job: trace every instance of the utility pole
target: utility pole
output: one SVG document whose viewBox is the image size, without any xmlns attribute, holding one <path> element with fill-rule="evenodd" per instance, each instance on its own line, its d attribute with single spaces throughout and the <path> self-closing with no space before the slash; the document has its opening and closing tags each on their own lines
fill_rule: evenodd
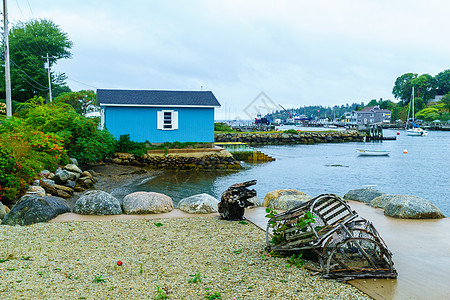
<svg viewBox="0 0 450 300">
<path fill-rule="evenodd" d="M 10 69 L 9 46 L 9 40 L 8 35 L 9 37 L 8 20 L 7 5 L 6 0 L 3 0 L 3 5 L 4 27 L 4 36 L 5 58 L 5 80 L 6 102 L 6 114 L 7 118 L 11 117 L 12 116 L 12 112 L 11 89 Z"/>
<path fill-rule="evenodd" d="M 46 59 L 47 59 L 46 66 L 48 70 L 48 75 L 49 91 L 49 102 L 52 102 L 52 95 L 51 84 L 51 80 L 50 67 L 49 56 L 47 52 Z"/>
</svg>

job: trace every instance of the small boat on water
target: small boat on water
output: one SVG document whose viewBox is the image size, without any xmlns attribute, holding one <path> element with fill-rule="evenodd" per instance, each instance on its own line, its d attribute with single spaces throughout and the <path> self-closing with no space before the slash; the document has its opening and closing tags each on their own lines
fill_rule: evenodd
<svg viewBox="0 0 450 300">
<path fill-rule="evenodd" d="M 359 156 L 387 156 L 391 153 L 390 152 L 389 150 L 370 150 L 356 149 L 357 152 Z"/>
<path fill-rule="evenodd" d="M 423 128 L 413 127 L 415 128 L 407 129 L 407 135 L 412 136 L 424 136 L 428 135 L 428 131 L 421 129 Z"/>
</svg>

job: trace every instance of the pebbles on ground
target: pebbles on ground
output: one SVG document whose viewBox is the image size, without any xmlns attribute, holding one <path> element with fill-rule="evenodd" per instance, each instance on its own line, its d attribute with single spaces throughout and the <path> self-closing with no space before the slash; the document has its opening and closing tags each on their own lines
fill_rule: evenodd
<svg viewBox="0 0 450 300">
<path fill-rule="evenodd" d="M 0 226 L 0 299 L 157 299 L 164 294 L 173 299 L 371 299 L 350 285 L 310 275 L 308 271 L 294 266 L 287 267 L 287 258 L 272 257 L 264 250 L 265 242 L 264 232 L 250 223 L 246 224 L 222 220 L 216 217 L 198 217 L 182 219 L 109 221 L 93 222 L 49 223 L 27 226 Z M 122 266 L 116 265 L 120 259 Z"/>
</svg>

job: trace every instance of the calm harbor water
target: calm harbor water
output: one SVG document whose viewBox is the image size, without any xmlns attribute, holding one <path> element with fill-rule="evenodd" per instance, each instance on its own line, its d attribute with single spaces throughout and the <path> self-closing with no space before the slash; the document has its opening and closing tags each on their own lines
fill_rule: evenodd
<svg viewBox="0 0 450 300">
<path fill-rule="evenodd" d="M 349 190 L 371 185 L 385 193 L 415 195 L 429 200 L 439 207 L 446 216 L 450 217 L 450 132 L 432 131 L 425 137 L 415 137 L 407 136 L 405 131 L 401 131 L 396 141 L 387 141 L 372 143 L 353 143 L 277 146 L 265 146 L 257 149 L 275 158 L 274 162 L 253 165 L 247 164 L 245 169 L 238 172 L 160 172 L 115 190 L 112 194 L 119 198 L 136 191 L 150 191 L 162 193 L 172 197 L 175 204 L 185 197 L 200 193 L 207 193 L 219 198 L 221 194 L 228 186 L 240 182 L 257 179 L 258 183 L 254 187 L 261 201 L 268 191 L 280 189 L 293 188 L 314 196 L 324 193 L 335 193 L 342 196 Z M 356 154 L 356 148 L 363 149 L 391 150 L 390 157 L 361 157 Z M 385 129 L 385 136 L 395 136 L 397 131 Z M 402 153 L 406 149 L 408 154 Z"/>
</svg>

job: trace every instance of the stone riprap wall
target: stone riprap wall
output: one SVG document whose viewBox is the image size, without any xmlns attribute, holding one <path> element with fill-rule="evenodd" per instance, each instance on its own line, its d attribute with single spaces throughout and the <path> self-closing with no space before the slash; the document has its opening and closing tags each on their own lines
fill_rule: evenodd
<svg viewBox="0 0 450 300">
<path fill-rule="evenodd" d="M 215 134 L 215 142 L 243 142 L 252 145 L 274 145 L 297 144 L 333 143 L 361 141 L 363 140 L 364 134 L 354 130 L 346 130 L 344 131 L 322 132 L 307 132 L 287 133 L 282 131 L 273 133 L 223 133 Z"/>
<path fill-rule="evenodd" d="M 140 166 L 144 166 L 157 169 L 184 170 L 216 169 L 229 170 L 241 169 L 240 163 L 234 159 L 232 155 L 228 151 L 224 150 L 208 152 L 204 151 L 198 152 L 174 153 L 170 153 L 165 154 L 164 151 L 148 151 L 148 153 L 140 157 L 125 153 L 116 153 L 113 159 L 105 159 L 105 161 L 120 164 Z"/>
</svg>

